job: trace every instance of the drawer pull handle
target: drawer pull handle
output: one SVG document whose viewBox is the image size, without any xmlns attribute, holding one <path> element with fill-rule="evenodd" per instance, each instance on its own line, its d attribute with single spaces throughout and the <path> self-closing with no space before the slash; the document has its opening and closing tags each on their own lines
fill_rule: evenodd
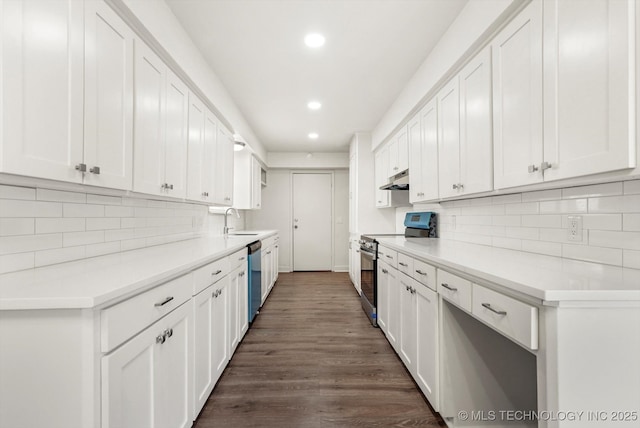
<svg viewBox="0 0 640 428">
<path fill-rule="evenodd" d="M 458 289 L 454 287 L 449 286 L 447 283 L 441 283 L 441 286 L 449 290 L 454 292 L 458 291 Z"/>
<path fill-rule="evenodd" d="M 408 267 L 408 264 L 401 262 L 399 262 L 399 265 L 404 267 Z"/>
<path fill-rule="evenodd" d="M 426 277 L 427 273 L 425 272 L 423 272 L 419 269 L 414 270 L 417 271 L 415 272 L 421 275 L 425 275 Z"/>
<path fill-rule="evenodd" d="M 154 306 L 156 307 L 160 307 L 168 303 L 174 299 L 174 297 L 172 296 L 167 296 L 163 301 L 155 303 Z"/>
<path fill-rule="evenodd" d="M 386 255 L 387 258 L 392 259 L 394 258 L 390 255 Z"/>
<path fill-rule="evenodd" d="M 219 274 L 223 271 L 221 270 L 217 270 L 216 272 L 212 272 L 211 275 L 214 276 Z"/>
<path fill-rule="evenodd" d="M 384 269 L 382 269 L 382 272 L 385 274 L 389 273 L 388 272 L 388 270 Z"/>
<path fill-rule="evenodd" d="M 485 308 L 493 312 L 498 315 L 504 316 L 508 314 L 507 313 L 506 311 L 498 310 L 495 309 L 491 307 L 492 306 L 488 303 L 482 303 L 481 305 Z"/>
<path fill-rule="evenodd" d="M 245 257 L 241 257 L 240 256 L 239 261 L 241 261 L 245 260 Z"/>
</svg>

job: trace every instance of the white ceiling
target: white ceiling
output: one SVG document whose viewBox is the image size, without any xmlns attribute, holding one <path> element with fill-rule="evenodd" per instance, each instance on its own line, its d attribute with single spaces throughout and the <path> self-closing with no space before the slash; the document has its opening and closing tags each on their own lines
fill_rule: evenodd
<svg viewBox="0 0 640 428">
<path fill-rule="evenodd" d="M 229 92 L 254 132 L 267 151 L 320 152 L 346 151 L 353 132 L 372 130 L 468 0 L 165 0 Z M 326 37 L 326 44 L 318 49 L 310 49 L 303 43 L 304 36 L 310 32 L 320 32 Z M 319 111 L 310 111 L 306 105 L 312 98 L 323 103 Z M 311 132 L 317 132 L 320 136 L 315 142 L 306 136 Z"/>
</svg>

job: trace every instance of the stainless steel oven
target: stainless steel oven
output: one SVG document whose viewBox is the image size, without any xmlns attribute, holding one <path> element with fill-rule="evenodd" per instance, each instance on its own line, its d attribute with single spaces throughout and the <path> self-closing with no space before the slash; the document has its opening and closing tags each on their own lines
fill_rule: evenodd
<svg viewBox="0 0 640 428">
<path fill-rule="evenodd" d="M 373 238 L 362 235 L 360 242 L 360 259 L 361 265 L 360 275 L 361 289 L 361 302 L 363 310 L 370 320 L 373 325 L 377 326 L 376 312 L 377 302 L 377 243 Z"/>
</svg>

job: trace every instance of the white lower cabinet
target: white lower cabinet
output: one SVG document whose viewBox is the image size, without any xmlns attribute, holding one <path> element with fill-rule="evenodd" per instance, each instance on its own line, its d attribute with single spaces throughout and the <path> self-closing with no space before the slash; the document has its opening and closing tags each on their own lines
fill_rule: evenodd
<svg viewBox="0 0 640 428">
<path fill-rule="evenodd" d="M 266 239 L 262 241 L 261 266 L 261 305 L 264 304 L 276 281 L 278 276 L 279 244 L 279 237 L 275 236 Z"/>
<path fill-rule="evenodd" d="M 399 272 L 394 268 L 388 265 L 387 266 L 387 297 L 388 301 L 387 334 L 387 338 L 398 354 L 399 352 L 400 330 L 401 321 L 400 318 L 400 300 L 401 296 L 400 291 L 400 284 L 398 280 Z"/>
<path fill-rule="evenodd" d="M 436 292 L 428 288 L 425 285 L 419 284 L 414 286 L 416 290 L 414 297 L 416 301 L 415 332 L 416 341 L 414 366 L 413 375 L 416 382 L 425 396 L 436 411 L 439 410 L 439 392 L 438 388 L 439 382 L 438 313 L 438 296 Z"/>
<path fill-rule="evenodd" d="M 416 342 L 417 338 L 416 331 L 416 317 L 417 307 L 415 298 L 417 282 L 403 273 L 399 273 L 399 283 L 400 325 L 399 355 L 410 373 L 414 374 L 414 368 L 416 352 Z"/>
<path fill-rule="evenodd" d="M 155 323 L 116 350 L 102 358 L 102 428 L 139 427 L 178 428 L 190 427 L 192 423 L 191 390 L 191 363 L 189 357 L 191 330 L 193 326 L 189 304 L 184 304 L 177 309 Z"/>
<path fill-rule="evenodd" d="M 379 261 L 377 265 L 377 323 L 381 330 L 388 336 L 389 299 L 389 276 L 388 278 L 389 269 L 387 265 Z"/>
</svg>

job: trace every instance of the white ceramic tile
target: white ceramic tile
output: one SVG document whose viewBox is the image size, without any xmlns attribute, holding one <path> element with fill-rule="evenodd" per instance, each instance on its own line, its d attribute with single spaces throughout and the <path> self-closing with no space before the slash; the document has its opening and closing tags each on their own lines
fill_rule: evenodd
<svg viewBox="0 0 640 428">
<path fill-rule="evenodd" d="M 627 231 L 623 232 L 617 231 L 610 231 L 592 230 L 589 234 L 589 245 L 612 248 L 620 248 L 625 249 L 640 250 L 640 232 L 633 232 Z"/>
<path fill-rule="evenodd" d="M 0 255 L 34 251 L 62 247 L 62 234 L 46 234 L 42 235 L 24 235 L 18 236 L 0 237 Z"/>
<path fill-rule="evenodd" d="M 12 217 L 16 218 L 25 217 L 62 217 L 62 204 L 60 203 L 35 201 L 19 200 L 0 199 L 0 217 Z"/>
<path fill-rule="evenodd" d="M 474 243 L 484 245 L 491 245 L 493 239 L 489 236 L 484 236 L 464 233 L 460 233 L 456 232 L 455 235 L 455 239 L 460 241 Z"/>
<path fill-rule="evenodd" d="M 122 204 L 123 206 L 142 207 L 146 207 L 148 204 L 148 200 L 144 199 L 132 198 L 123 197 L 122 200 Z"/>
<path fill-rule="evenodd" d="M 522 226 L 529 227 L 559 228 L 561 227 L 562 223 L 562 215 L 522 215 Z"/>
<path fill-rule="evenodd" d="M 55 264 L 81 259 L 85 257 L 85 246 L 78 246 L 76 247 L 70 247 L 51 250 L 39 251 L 35 252 L 35 267 L 45 266 Z"/>
<path fill-rule="evenodd" d="M 180 218 L 169 217 L 171 218 L 162 217 L 158 217 L 156 218 L 148 218 L 147 221 L 146 227 L 153 227 L 168 226 L 180 223 L 177 220 Z M 189 222 L 191 225 L 191 217 L 189 217 Z"/>
<path fill-rule="evenodd" d="M 595 198 L 590 198 L 588 204 L 590 213 L 640 213 L 640 195 L 631 194 L 631 195 L 618 196 Z"/>
<path fill-rule="evenodd" d="M 105 209 L 106 208 L 102 205 L 76 204 L 69 203 L 65 203 L 63 206 L 64 217 L 104 217 Z"/>
<path fill-rule="evenodd" d="M 635 214 L 629 213 L 631 214 L 624 214 L 622 224 L 623 222 L 623 229 L 626 231 L 640 231 L 640 214 Z"/>
<path fill-rule="evenodd" d="M 35 230 L 35 218 L 0 218 L 0 236 L 11 236 L 33 234 Z"/>
<path fill-rule="evenodd" d="M 132 207 L 124 206 L 105 206 L 105 217 L 133 217 L 136 210 Z"/>
<path fill-rule="evenodd" d="M 640 194 L 640 180 L 632 180 L 628 181 L 625 181 L 623 186 L 624 194 Z"/>
<path fill-rule="evenodd" d="M 562 253 L 562 244 L 560 243 L 539 241 L 523 240 L 522 243 L 522 251 L 524 251 L 541 254 L 560 257 Z"/>
<path fill-rule="evenodd" d="M 36 199 L 43 201 L 59 202 L 82 203 L 86 203 L 86 194 L 73 192 L 61 191 L 46 189 L 38 188 L 36 191 Z"/>
<path fill-rule="evenodd" d="M 492 245 L 495 247 L 505 248 L 517 250 L 521 250 L 522 246 L 522 242 L 521 239 L 508 238 L 502 237 L 492 237 Z"/>
<path fill-rule="evenodd" d="M 540 202 L 540 214 L 552 213 L 586 213 L 588 209 L 587 199 L 569 199 L 571 200 L 548 201 Z"/>
<path fill-rule="evenodd" d="M 552 190 L 548 190 L 531 192 L 527 192 L 522 194 L 522 202 L 534 202 L 539 201 L 558 200 L 562 198 L 562 193 L 560 189 L 554 189 Z"/>
<path fill-rule="evenodd" d="M 640 251 L 628 250 L 623 250 L 623 266 L 629 268 L 640 269 Z"/>
<path fill-rule="evenodd" d="M 167 206 L 165 201 L 152 200 L 148 200 L 147 205 L 148 207 L 153 208 L 166 208 L 166 206 Z"/>
<path fill-rule="evenodd" d="M 0 199 L 6 199 L 29 200 L 35 200 L 36 192 L 34 188 L 21 187 L 4 185 L 0 185 Z"/>
<path fill-rule="evenodd" d="M 107 196 L 101 195 L 87 194 L 87 203 L 90 204 L 116 205 L 122 205 L 122 197 Z"/>
<path fill-rule="evenodd" d="M 526 202 L 528 203 L 523 203 L 509 204 L 505 205 L 505 212 L 507 215 L 528 214 L 539 214 L 539 202 Z"/>
<path fill-rule="evenodd" d="M 36 233 L 40 234 L 47 233 L 68 232 L 81 231 L 85 231 L 85 224 L 86 220 L 83 218 L 35 218 L 36 226 Z"/>
<path fill-rule="evenodd" d="M 616 249 L 591 246 L 584 246 L 569 244 L 562 244 L 562 257 L 593 262 L 613 265 L 618 266 L 622 266 L 622 249 Z"/>
<path fill-rule="evenodd" d="M 106 217 L 102 218 L 86 218 L 86 231 L 97 230 L 120 229 L 121 224 L 120 218 L 115 218 Z"/>
<path fill-rule="evenodd" d="M 104 231 L 98 230 L 100 231 L 76 232 L 68 232 L 63 234 L 63 246 L 67 247 L 92 244 L 104 242 Z"/>
<path fill-rule="evenodd" d="M 583 228 L 587 229 L 608 230 L 622 230 L 622 214 L 581 214 L 580 217 L 582 217 Z M 568 228 L 568 216 L 562 216 L 562 223 L 561 227 L 564 229 Z"/>
<path fill-rule="evenodd" d="M 562 199 L 596 197 L 613 196 L 622 195 L 623 191 L 622 182 L 618 182 L 614 183 L 610 183 L 575 187 L 566 188 L 562 189 Z"/>
<path fill-rule="evenodd" d="M 523 239 L 536 240 L 539 238 L 539 233 L 537 228 L 527 227 L 506 227 L 506 237 Z"/>
<path fill-rule="evenodd" d="M 9 254 L 0 256 L 0 274 L 33 268 L 35 266 L 34 257 L 35 257 L 33 252 L 26 252 L 28 253 Z"/>
<path fill-rule="evenodd" d="M 473 205 L 459 208 L 460 215 L 504 215 L 504 205 Z M 175 213 L 178 215 L 185 215 L 178 211 Z M 197 215 L 196 212 L 192 214 Z"/>
<path fill-rule="evenodd" d="M 117 241 L 131 239 L 135 237 L 135 232 L 134 234 L 135 229 L 118 229 L 114 230 L 108 230 L 104 231 L 104 238 L 106 242 L 113 241 Z"/>
<path fill-rule="evenodd" d="M 492 216 L 481 216 L 483 215 L 471 216 L 461 215 L 457 217 L 456 221 L 458 225 L 492 225 Z M 148 219 L 148 225 L 151 226 L 152 219 Z"/>
<path fill-rule="evenodd" d="M 568 241 L 568 231 L 563 229 L 551 228 L 539 228 L 539 240 L 544 241 L 551 242 L 568 243 L 570 242 L 575 245 L 588 245 L 588 237 L 589 235 L 588 230 L 583 228 L 582 239 L 581 241 Z"/>
<path fill-rule="evenodd" d="M 93 257 L 101 255 L 110 254 L 120 252 L 121 246 L 120 241 L 116 241 L 112 242 L 102 243 L 87 245 L 85 248 L 85 257 Z"/>
<path fill-rule="evenodd" d="M 151 227 L 145 227 L 147 228 L 134 229 L 134 236 L 137 238 L 145 238 L 154 236 L 163 235 L 168 233 L 167 228 Z"/>
<path fill-rule="evenodd" d="M 144 238 L 140 238 L 136 239 L 129 239 L 120 241 L 121 245 L 121 251 L 126 251 L 141 248 L 146 247 L 146 239 Z"/>
<path fill-rule="evenodd" d="M 517 215 L 506 215 L 504 216 L 496 216 L 492 217 L 492 224 L 496 226 L 521 226 L 521 217 Z"/>
<path fill-rule="evenodd" d="M 518 193 L 516 194 L 504 195 L 496 196 L 492 197 L 491 200 L 494 205 L 503 204 L 518 203 L 522 202 L 522 195 Z"/>
<path fill-rule="evenodd" d="M 505 236 L 506 234 L 506 227 L 504 226 L 486 226 L 486 228 L 488 232 L 491 236 Z"/>
</svg>

